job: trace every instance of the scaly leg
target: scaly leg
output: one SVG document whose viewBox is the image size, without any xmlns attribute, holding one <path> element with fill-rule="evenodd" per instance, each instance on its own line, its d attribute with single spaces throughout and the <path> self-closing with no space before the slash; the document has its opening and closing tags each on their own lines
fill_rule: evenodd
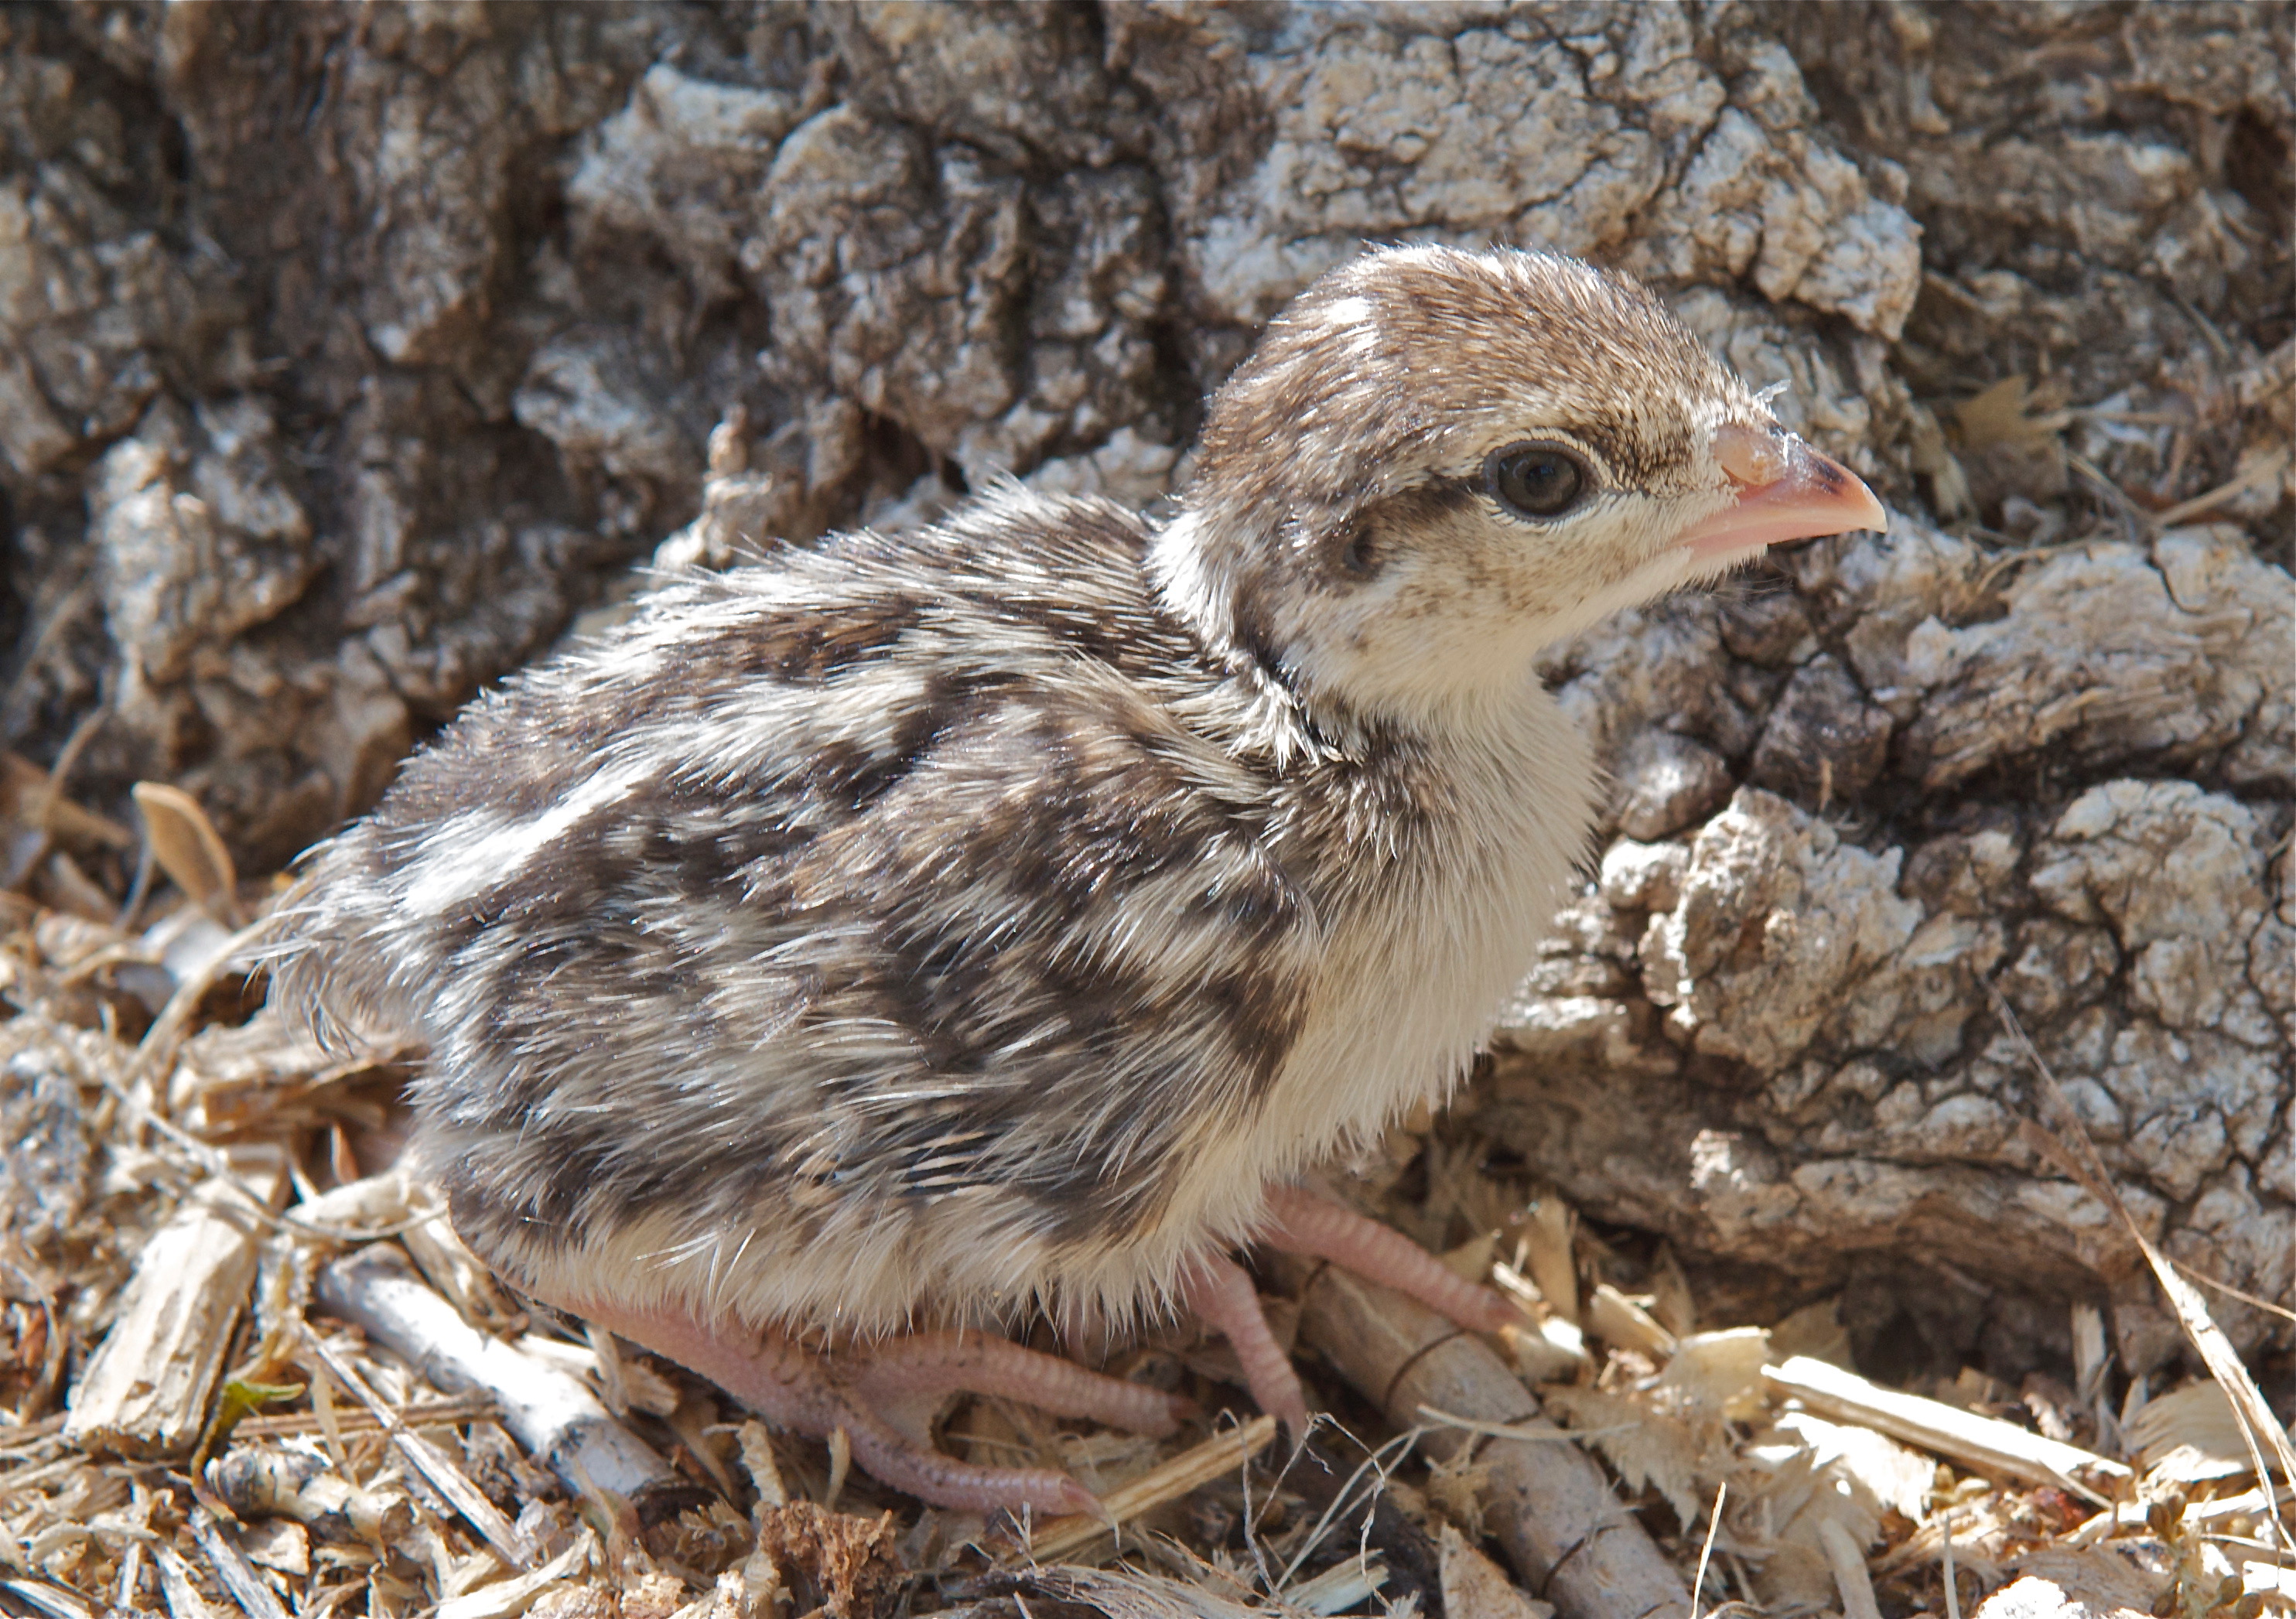
<svg viewBox="0 0 2296 1619">
<path fill-rule="evenodd" d="M 1279 1418 L 1297 1443 L 1305 1438 L 1308 1420 L 1303 1388 L 1287 1357 L 1275 1341 L 1250 1277 L 1235 1261 L 1221 1254 L 1196 1259 L 1183 1277 L 1181 1300 L 1185 1308 L 1227 1339 L 1242 1365 L 1250 1393 L 1264 1412 Z"/>
<path fill-rule="evenodd" d="M 1014 1397 L 1059 1415 L 1086 1417 L 1158 1437 L 1168 1434 L 1193 1407 L 1184 1398 L 1107 1377 L 988 1334 L 924 1333 L 823 1356 L 774 1332 L 718 1328 L 672 1310 L 630 1311 L 587 1299 L 549 1300 L 715 1382 L 745 1404 L 784 1426 L 824 1440 L 842 1428 L 859 1465 L 879 1481 L 936 1505 L 966 1510 L 1030 1509 L 1046 1514 L 1095 1511 L 1095 1500 L 1076 1480 L 1057 1470 L 988 1468 L 962 1462 L 931 1447 L 927 1425 L 942 1399 L 957 1391 Z M 1273 1189 L 1261 1239 L 1279 1250 L 1322 1258 L 1410 1296 L 1466 1328 L 1492 1331 L 1521 1320 L 1512 1305 L 1492 1290 L 1466 1282 L 1399 1233 L 1298 1187 Z M 1304 1390 L 1271 1334 L 1250 1278 L 1233 1258 L 1216 1254 L 1199 1257 L 1181 1277 L 1181 1302 L 1234 1348 L 1256 1402 L 1300 1439 L 1308 1423 Z"/>
<path fill-rule="evenodd" d="M 1280 1251 L 1325 1259 L 1368 1280 L 1392 1288 L 1469 1329 L 1489 1331 L 1524 1324 L 1525 1318 L 1496 1291 L 1462 1280 L 1429 1252 L 1391 1229 L 1300 1187 L 1271 1188 L 1267 1200 L 1270 1220 L 1259 1239 Z"/>
<path fill-rule="evenodd" d="M 1469 1329 L 1491 1330 L 1521 1323 L 1522 1318 L 1500 1294 L 1460 1279 L 1437 1258 L 1391 1229 L 1296 1186 L 1272 1188 L 1267 1198 L 1269 1219 L 1259 1239 L 1281 1251 L 1321 1258 L 1406 1294 Z M 1287 1358 L 1275 1342 L 1250 1276 L 1233 1259 L 1217 1255 L 1200 1258 L 1183 1277 L 1181 1301 L 1200 1320 L 1226 1337 L 1242 1366 L 1249 1387 L 1261 1409 L 1282 1420 L 1296 1442 L 1305 1437 L 1308 1418 L 1303 1388 Z"/>
</svg>

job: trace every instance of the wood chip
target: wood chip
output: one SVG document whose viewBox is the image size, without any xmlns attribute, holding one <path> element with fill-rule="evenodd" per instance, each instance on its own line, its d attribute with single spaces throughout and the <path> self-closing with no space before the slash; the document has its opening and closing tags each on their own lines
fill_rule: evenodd
<svg viewBox="0 0 2296 1619">
<path fill-rule="evenodd" d="M 2149 1401 L 2128 1426 L 2126 1437 L 2139 1467 L 2148 1474 L 2184 1483 L 2246 1475 L 2253 1468 L 2235 1411 L 2221 1386 L 2210 1379 L 2198 1379 Z"/>
<path fill-rule="evenodd" d="M 737 1431 L 742 1463 L 750 1478 L 759 1509 L 786 1504 L 791 1498 L 781 1476 L 770 1435 L 763 1423 L 753 1419 L 742 1422 Z"/>
<path fill-rule="evenodd" d="M 470 1593 L 447 1599 L 439 1606 L 434 1619 L 511 1619 L 529 1608 L 546 1590 L 586 1568 L 597 1546 L 594 1537 L 586 1528 L 575 1542 L 541 1566 L 512 1579 L 493 1582 Z"/>
<path fill-rule="evenodd" d="M 1382 1590 L 1389 1581 L 1388 1570 L 1382 1559 L 1375 1556 L 1366 1558 L 1357 1558 L 1338 1564 L 1315 1578 L 1291 1588 L 1283 1596 L 1289 1605 L 1316 1615 L 1335 1615 L 1357 1605 Z M 1464 1610 L 1451 1610 L 1459 1614 L 1459 1619 L 1468 1619 Z"/>
<path fill-rule="evenodd" d="M 173 1547 L 161 1542 L 154 1546 L 153 1554 L 164 1599 L 172 1619 L 218 1619 L 193 1583 L 189 1565 Z"/>
<path fill-rule="evenodd" d="M 1571 1325 L 1582 1325 L 1573 1246 L 1577 1222 L 1574 1211 L 1558 1197 L 1547 1195 L 1530 1206 L 1523 1225 L 1524 1264 L 1539 1294 L 1554 1314 Z"/>
<path fill-rule="evenodd" d="M 94 1619 L 94 1610 L 81 1595 L 64 1586 L 45 1580 L 10 1579 L 0 1580 L 0 1590 L 48 1619 Z"/>
<path fill-rule="evenodd" d="M 1439 1578 L 1446 1619 L 1550 1619 L 1555 1611 L 1553 1605 L 1533 1599 L 1515 1586 L 1492 1560 L 1464 1538 L 1456 1527 L 1447 1523 L 1442 1525 L 1439 1541 Z"/>
<path fill-rule="evenodd" d="M 2134 1475 L 2128 1467 L 2072 1445 L 2052 1441 L 2009 1423 L 1964 1411 L 1934 1400 L 1887 1389 L 1824 1361 L 1798 1355 L 1781 1366 L 1763 1368 L 1764 1383 L 1775 1393 L 1800 1399 L 1813 1410 L 1840 1421 L 1865 1426 L 1980 1470 L 2091 1495 Z"/>
<path fill-rule="evenodd" d="M 1607 1282 L 1597 1285 L 1586 1308 L 1584 1326 L 1595 1337 L 1616 1346 L 1643 1353 L 1661 1363 L 1672 1356 L 1676 1350 L 1677 1337 L 1646 1310 Z"/>
<path fill-rule="evenodd" d="M 1032 1558 L 1046 1563 L 1072 1554 L 1155 1507 L 1185 1494 L 1239 1468 L 1273 1442 L 1277 1426 L 1275 1418 L 1263 1416 L 1236 1429 L 1219 1434 L 1111 1492 L 1101 1502 L 1103 1517 L 1078 1514 L 1053 1519 L 1033 1536 L 1028 1549 Z"/>
<path fill-rule="evenodd" d="M 287 1619 L 287 1615 L 275 1592 L 250 1564 L 237 1543 L 222 1529 L 208 1509 L 195 1506 L 189 1523 L 193 1536 L 220 1586 L 250 1619 Z"/>
<path fill-rule="evenodd" d="M 1842 1602 L 1844 1619 L 1881 1619 L 1881 1613 L 1864 1559 L 1863 1550 L 1850 1533 L 1837 1520 L 1828 1517 L 1817 1523 L 1817 1534 Z"/>
<path fill-rule="evenodd" d="M 144 1246 L 124 1297 L 119 1316 L 72 1392 L 65 1440 L 93 1452 L 144 1460 L 185 1456 L 198 1438 L 234 1325 L 254 1282 L 265 1223 L 249 1200 L 249 1189 L 266 1200 L 266 1213 L 280 1206 L 289 1184 L 286 1157 L 278 1147 L 266 1143 L 234 1148 L 227 1156 L 229 1172 L 198 1187 Z"/>
</svg>

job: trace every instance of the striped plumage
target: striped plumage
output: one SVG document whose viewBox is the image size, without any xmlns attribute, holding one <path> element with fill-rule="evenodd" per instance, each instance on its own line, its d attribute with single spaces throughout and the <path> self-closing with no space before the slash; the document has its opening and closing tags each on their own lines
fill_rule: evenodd
<svg viewBox="0 0 2296 1619">
<path fill-rule="evenodd" d="M 1847 476 L 1778 434 L 1768 413 L 1636 287 L 1561 258 L 1415 249 L 1367 256 L 1306 293 L 1213 404 L 1196 478 L 1163 527 L 1105 503 L 999 487 L 914 535 L 852 534 L 660 586 L 627 623 L 474 704 L 307 873 L 278 972 L 281 999 L 352 1030 L 417 1032 L 432 1053 L 416 1090 L 422 1147 L 473 1248 L 533 1293 L 845 1341 L 1022 1313 L 1115 1320 L 1169 1304 L 1189 1262 L 1250 1240 L 1266 1218 L 1264 1194 L 1453 1084 L 1520 976 L 1584 841 L 1595 783 L 1588 754 L 1530 671 L 1536 650 L 1620 605 L 1718 571 L 1779 534 L 1744 515 L 1792 483 L 1803 534 L 1850 526 Z M 1506 506 L 1493 459 L 1520 441 L 1576 467 L 1584 498 L 1550 521 Z M 1756 482 L 1738 465 L 1758 441 L 1782 477 Z"/>
</svg>

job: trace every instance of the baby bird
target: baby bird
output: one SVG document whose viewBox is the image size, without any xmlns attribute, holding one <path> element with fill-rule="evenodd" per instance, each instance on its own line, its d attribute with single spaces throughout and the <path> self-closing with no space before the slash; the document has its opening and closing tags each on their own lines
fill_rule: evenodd
<svg viewBox="0 0 2296 1619">
<path fill-rule="evenodd" d="M 1211 402 L 1194 477 L 1161 525 L 1104 502 L 998 487 L 915 535 L 850 534 L 661 585 L 630 621 L 479 700 L 406 769 L 373 815 L 316 851 L 291 906 L 275 993 L 326 1032 L 423 1037 L 417 1150 L 445 1185 L 456 1230 L 513 1286 L 687 1366 L 770 1418 L 822 1437 L 843 1428 L 857 1462 L 882 1481 L 947 1507 L 1089 1510 L 1092 1498 L 1063 1473 L 972 1467 L 932 1449 L 926 1423 L 950 1391 L 988 1392 L 1157 1434 L 1185 1413 L 1175 1398 L 1020 1346 L 997 1331 L 1038 1312 L 1068 1327 L 1191 1312 L 1231 1339 L 1261 1405 L 1300 1429 L 1306 1405 L 1233 1251 L 1259 1242 L 1349 1264 L 1479 1329 L 1512 1316 L 1393 1232 L 1300 1190 L 1298 1178 L 1455 1085 L 1524 970 L 1589 835 L 1596 770 L 1532 668 L 1536 653 L 1617 609 L 1719 574 L 1772 543 L 1884 524 L 1860 480 L 1798 441 L 1639 285 L 1560 256 L 1414 247 L 1366 253 L 1300 295 Z"/>
</svg>

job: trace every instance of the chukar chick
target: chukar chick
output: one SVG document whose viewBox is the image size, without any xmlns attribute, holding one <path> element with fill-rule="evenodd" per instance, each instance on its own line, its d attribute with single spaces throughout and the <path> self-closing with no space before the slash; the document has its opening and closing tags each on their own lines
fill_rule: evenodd
<svg viewBox="0 0 2296 1619">
<path fill-rule="evenodd" d="M 1038 1312 L 1067 1325 L 1192 1311 L 1231 1337 L 1262 1406 L 1300 1426 L 1305 1402 L 1233 1251 L 1259 1241 L 1348 1263 L 1480 1328 L 1510 1312 L 1392 1232 L 1300 1190 L 1296 1178 L 1456 1084 L 1524 969 L 1589 833 L 1594 765 L 1532 670 L 1538 650 L 1619 608 L 1718 574 L 1775 542 L 1884 524 L 1859 480 L 1797 441 L 1640 286 L 1562 257 L 1410 247 L 1371 253 L 1327 274 L 1295 302 L 1211 403 L 1195 477 L 1162 526 L 1105 502 L 999 487 L 914 536 L 854 533 L 661 587 L 632 620 L 477 702 L 407 768 L 377 810 L 310 861 L 274 993 L 340 1031 L 415 1033 L 431 1053 L 414 1089 L 421 1153 L 446 1185 L 455 1228 L 511 1284 L 693 1369 L 768 1417 L 820 1436 L 844 1428 L 857 1462 L 882 1480 L 943 1506 L 1088 1509 L 1091 1497 L 1062 1473 L 967 1466 L 932 1449 L 925 1424 L 949 1391 L 991 1392 L 1153 1433 L 1169 1429 L 1184 1403 L 1013 1344 L 996 1331 Z"/>
</svg>

